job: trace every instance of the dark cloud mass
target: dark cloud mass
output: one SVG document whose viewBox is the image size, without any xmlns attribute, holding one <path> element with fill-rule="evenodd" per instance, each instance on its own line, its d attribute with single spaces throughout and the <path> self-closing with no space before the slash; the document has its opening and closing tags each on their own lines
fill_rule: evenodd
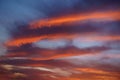
<svg viewBox="0 0 120 80">
<path fill-rule="evenodd" d="M 120 18 L 119 14 L 120 14 L 120 0 L 10 0 L 0 0 L 0 80 L 58 80 L 119 80 L 120 78 L 119 73 L 120 75 Z"/>
</svg>

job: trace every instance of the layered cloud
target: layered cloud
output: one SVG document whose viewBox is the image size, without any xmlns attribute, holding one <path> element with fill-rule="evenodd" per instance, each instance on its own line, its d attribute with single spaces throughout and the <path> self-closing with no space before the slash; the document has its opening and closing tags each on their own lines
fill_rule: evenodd
<svg viewBox="0 0 120 80">
<path fill-rule="evenodd" d="M 55 26 L 56 25 L 60 25 L 64 24 L 64 25 L 68 23 L 73 23 L 79 21 L 79 22 L 87 20 L 108 20 L 112 19 L 115 20 L 119 20 L 120 19 L 119 16 L 120 12 L 118 11 L 111 12 L 107 11 L 109 12 L 99 12 L 89 13 L 89 12 L 81 14 L 77 15 L 79 14 L 74 14 L 66 17 L 65 15 L 65 17 L 61 17 L 50 19 L 49 19 L 38 21 L 31 23 L 31 28 L 35 28 L 39 27 L 37 28 L 46 26 L 50 27 L 54 25 Z"/>
<path fill-rule="evenodd" d="M 60 1 L 52 0 L 28 0 L 30 1 L 18 0 L 19 1 L 14 0 L 10 2 L 9 0 L 1 0 L 0 3 L 0 43 L 0 79 L 5 80 L 36 80 L 34 79 L 43 80 L 119 80 L 120 68 L 119 70 L 120 64 L 120 28 L 119 26 L 120 22 L 120 18 L 119 16 L 120 12 L 120 8 L 119 1 L 117 0 L 112 1 L 112 0 L 107 1 L 107 0 L 102 1 L 100 0 L 58 0 Z"/>
</svg>

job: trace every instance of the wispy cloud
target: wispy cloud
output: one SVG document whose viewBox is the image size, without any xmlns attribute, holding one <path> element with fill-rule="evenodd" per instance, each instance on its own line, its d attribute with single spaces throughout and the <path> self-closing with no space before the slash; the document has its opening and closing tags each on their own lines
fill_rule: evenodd
<svg viewBox="0 0 120 80">
<path fill-rule="evenodd" d="M 119 80 L 120 68 L 119 70 L 120 64 L 120 26 L 119 28 L 120 20 L 119 16 L 120 12 L 120 4 L 119 6 L 120 1 L 116 0 L 112 1 L 112 0 L 107 1 L 107 0 L 102 1 L 100 0 L 42 0 L 31 0 L 27 1 L 23 0 L 11 0 L 13 1 L 5 0 L 0 0 L 0 79 L 5 80 L 19 80 L 17 79 L 26 80 L 72 80 Z"/>
</svg>

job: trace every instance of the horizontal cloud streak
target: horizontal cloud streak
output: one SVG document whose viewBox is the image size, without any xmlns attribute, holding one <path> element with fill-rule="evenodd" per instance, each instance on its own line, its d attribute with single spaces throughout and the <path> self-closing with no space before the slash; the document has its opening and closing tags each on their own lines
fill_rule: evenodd
<svg viewBox="0 0 120 80">
<path fill-rule="evenodd" d="M 112 12 L 107 11 L 109 12 L 102 12 L 88 13 L 78 14 L 80 15 L 76 14 L 70 16 L 64 17 L 60 17 L 59 19 L 59 17 L 54 19 L 53 17 L 53 19 L 49 19 L 37 21 L 30 24 L 31 26 L 31 28 L 37 28 L 46 26 L 51 27 L 52 26 L 59 25 L 67 23 L 72 23 L 78 21 L 82 21 L 91 19 L 95 20 L 93 19 L 97 20 L 96 19 L 100 20 L 98 19 L 103 20 L 108 19 L 108 20 L 112 19 L 115 20 L 113 19 L 118 20 L 120 19 L 119 15 L 120 13 L 120 11 L 113 11 L 115 12 L 111 11 Z"/>
<path fill-rule="evenodd" d="M 113 0 L 103 0 L 105 1 L 99 0 L 31 0 L 27 1 L 23 0 L 11 0 L 13 1 L 5 0 L 0 0 L 0 40 L 0 79 L 5 80 L 37 80 L 35 79 L 42 80 L 119 80 L 120 78 L 119 74 L 120 74 L 120 34 L 120 26 L 119 28 L 120 20 L 119 16 L 120 12 L 120 4 L 119 6 L 120 1 L 116 0 L 112 1 Z"/>
<path fill-rule="evenodd" d="M 78 34 L 79 35 L 75 34 L 77 35 L 73 34 L 75 35 L 70 34 L 72 35 L 68 34 L 70 35 L 64 34 L 56 34 L 58 35 L 54 34 L 56 35 L 48 35 L 44 36 L 32 37 L 27 37 L 29 38 L 25 37 L 27 38 L 14 39 L 10 41 L 9 41 L 5 44 L 8 46 L 18 46 L 24 44 L 31 43 L 45 39 L 63 39 L 64 38 L 69 39 L 73 39 L 77 37 L 78 37 L 82 36 Z M 87 40 L 84 41 L 89 41 L 87 42 L 92 41 L 111 41 L 120 40 L 120 36 L 111 36 L 107 35 L 109 36 L 93 36 L 92 38 L 92 35 L 89 39 L 89 37 L 85 39 Z"/>
</svg>

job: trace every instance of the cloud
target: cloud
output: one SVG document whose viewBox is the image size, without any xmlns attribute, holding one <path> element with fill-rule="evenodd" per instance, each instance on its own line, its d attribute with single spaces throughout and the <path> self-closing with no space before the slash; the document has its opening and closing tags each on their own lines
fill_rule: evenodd
<svg viewBox="0 0 120 80">
<path fill-rule="evenodd" d="M 34 46 L 41 48 L 54 49 L 66 47 L 68 44 L 69 46 L 68 41 L 64 40 L 40 40 L 39 42 L 33 43 L 33 47 Z"/>
<path fill-rule="evenodd" d="M 54 50 L 50 49 L 36 48 L 31 48 L 33 47 L 29 48 L 30 47 L 27 48 L 23 47 L 16 49 L 18 48 L 13 48 L 10 50 L 9 50 L 7 55 L 5 56 L 12 57 L 25 57 L 29 58 L 33 60 L 47 60 L 61 58 L 66 57 L 79 55 L 90 54 L 94 54 L 107 50 L 111 49 L 108 47 L 103 47 L 105 46 L 98 47 L 94 46 L 96 47 L 93 47 L 82 49 L 77 48 L 73 46 L 67 46 L 69 47 L 54 49 L 56 50 L 52 49 Z M 34 56 L 33 54 L 34 52 Z"/>
<path fill-rule="evenodd" d="M 78 40 L 83 41 L 79 39 L 82 39 L 80 38 L 79 37 L 84 37 L 82 36 L 87 34 L 86 32 L 85 34 L 81 35 L 83 34 L 78 35 L 80 34 L 55 34 L 51 35 L 50 33 L 50 35 L 46 35 L 33 37 L 20 38 L 11 40 L 6 43 L 7 46 L 18 46 L 29 43 L 33 43 L 41 40 L 48 39 L 67 39 L 72 40 L 77 37 L 78 37 L 78 39 L 77 42 Z M 90 43 L 97 41 L 98 42 L 100 42 L 103 41 L 101 42 L 106 41 L 104 42 L 109 41 L 115 41 L 120 40 L 120 37 L 118 36 L 111 36 L 113 35 L 109 36 L 110 35 L 102 36 L 93 36 L 90 35 L 91 33 L 86 36 L 90 36 L 89 35 L 92 37 L 90 37 L 81 38 L 85 40 L 82 42 L 92 42 Z"/>
<path fill-rule="evenodd" d="M 28 43 L 31 43 L 42 40 L 43 39 L 53 39 L 68 38 L 68 39 L 82 35 L 88 35 L 86 34 L 90 35 L 88 34 L 94 34 L 95 31 L 96 33 L 96 28 L 94 27 L 89 27 L 87 30 L 86 27 L 82 28 L 79 26 L 73 27 L 75 26 L 72 26 L 68 28 L 61 27 L 57 28 L 53 27 L 54 28 L 44 28 L 36 30 L 31 30 L 33 31 L 29 30 L 27 30 L 23 31 L 25 30 L 22 31 L 23 33 L 20 32 L 20 35 L 19 32 L 17 36 L 16 34 L 10 41 L 6 42 L 6 45 L 9 46 L 17 46 Z"/>
<path fill-rule="evenodd" d="M 108 20 L 112 19 L 115 20 L 113 19 L 118 20 L 120 19 L 119 16 L 120 12 L 118 11 L 114 11 L 114 14 L 112 11 L 108 12 L 110 11 L 106 12 L 101 12 L 87 13 L 89 12 L 81 14 L 76 14 L 69 16 L 61 17 L 50 19 L 42 20 L 34 22 L 30 24 L 31 26 L 31 28 L 35 29 L 33 28 L 37 28 L 41 27 L 39 28 L 46 26 L 50 27 L 53 26 L 58 25 L 62 25 L 63 23 L 63 25 L 67 23 L 75 23 L 73 22 L 88 20 L 92 19 L 95 20 L 93 19 L 97 20 L 95 19 L 100 20 L 107 20 L 108 18 Z"/>
<path fill-rule="evenodd" d="M 120 54 L 120 48 L 119 43 L 120 39 L 119 34 L 120 36 L 119 18 L 120 20 L 119 14 L 120 2 L 117 0 L 112 1 L 112 0 L 107 1 L 107 0 L 102 1 L 100 0 L 60 0 L 59 1 L 53 0 L 31 0 L 27 1 L 23 0 L 11 0 L 13 1 L 5 0 L 0 0 L 0 79 L 5 80 L 36 80 L 36 79 L 41 80 L 104 80 L 102 79 L 109 80 L 119 80 L 120 68 L 119 70 L 120 64 L 120 57 L 119 52 Z"/>
</svg>

